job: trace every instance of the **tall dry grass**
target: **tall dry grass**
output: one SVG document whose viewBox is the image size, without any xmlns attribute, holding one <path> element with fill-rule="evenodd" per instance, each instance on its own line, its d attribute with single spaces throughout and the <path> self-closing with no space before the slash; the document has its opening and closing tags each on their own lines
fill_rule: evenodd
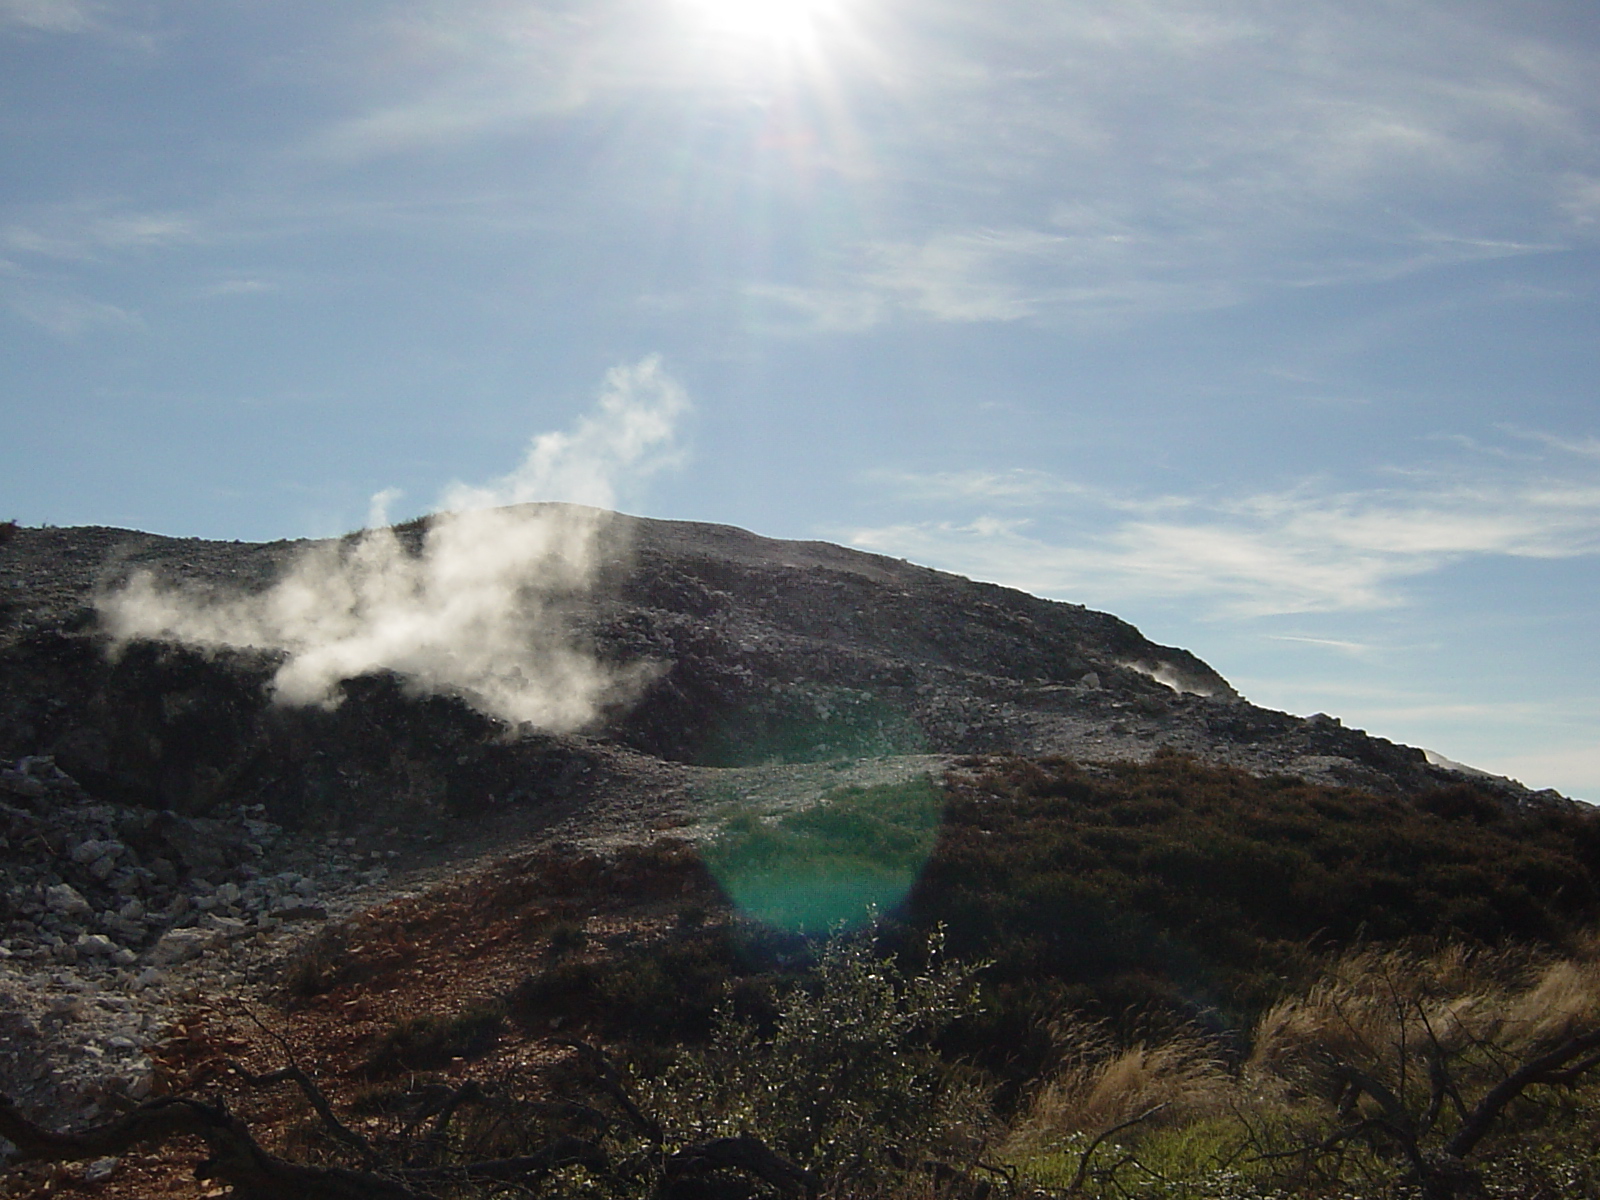
<svg viewBox="0 0 1600 1200">
<path fill-rule="evenodd" d="M 1402 1091 L 1415 1085 L 1432 1087 L 1430 1071 L 1445 1069 L 1457 1085 L 1490 1083 L 1504 1076 L 1510 1065 L 1550 1048 L 1575 1031 L 1600 1022 L 1600 944 L 1591 938 L 1567 958 L 1550 958 L 1523 951 L 1486 951 L 1454 945 L 1428 952 L 1408 948 L 1359 950 L 1335 961 L 1305 993 L 1282 1000 L 1263 1015 L 1255 1029 L 1245 1074 L 1314 1093 L 1326 1086 L 1333 1066 L 1355 1067 Z"/>
<path fill-rule="evenodd" d="M 1183 1030 L 1156 1041 L 1142 1040 L 1119 1047 L 1101 1024 L 1068 1019 L 1058 1022 L 1054 1031 L 1063 1057 L 1062 1067 L 1033 1097 L 1022 1118 L 1014 1126 L 1006 1150 L 1013 1155 L 1038 1153 L 1078 1133 L 1097 1133 L 1161 1107 L 1149 1122 L 1151 1128 L 1170 1126 L 1225 1112 L 1237 1102 L 1239 1085 L 1214 1040 L 1195 1030 Z"/>
<path fill-rule="evenodd" d="M 1580 1030 L 1600 1027 L 1600 943 L 1600 936 L 1578 945 L 1567 958 L 1465 947 L 1359 949 L 1334 960 L 1311 986 L 1269 1008 L 1257 1023 L 1246 1060 L 1230 1065 L 1219 1042 L 1196 1030 L 1118 1045 L 1101 1024 L 1067 1018 L 1055 1026 L 1062 1062 L 1015 1123 L 1004 1149 L 1022 1160 L 1081 1136 L 1098 1134 L 1157 1107 L 1161 1110 L 1125 1136 L 1135 1142 L 1176 1126 L 1232 1115 L 1309 1129 L 1308 1122 L 1337 1120 L 1340 1103 L 1352 1101 L 1341 1069 L 1355 1068 L 1389 1088 L 1430 1127 L 1448 1128 L 1453 1117 L 1439 1105 L 1441 1070 L 1466 1107 L 1516 1067 Z"/>
</svg>

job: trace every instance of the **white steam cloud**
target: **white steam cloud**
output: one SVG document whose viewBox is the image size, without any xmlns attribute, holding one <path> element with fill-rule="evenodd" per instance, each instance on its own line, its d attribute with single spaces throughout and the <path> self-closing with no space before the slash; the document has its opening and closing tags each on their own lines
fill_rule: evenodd
<svg viewBox="0 0 1600 1200">
<path fill-rule="evenodd" d="M 627 698 L 649 673 L 647 666 L 606 667 L 574 636 L 567 611 L 593 585 L 619 481 L 637 479 L 675 461 L 674 434 L 689 399 L 652 358 L 608 372 L 596 409 L 568 430 L 537 436 L 517 471 L 486 486 L 448 488 L 416 554 L 385 523 L 385 510 L 398 493 L 375 495 L 368 528 L 354 538 L 311 546 L 269 590 L 255 594 L 199 595 L 141 572 L 98 601 L 102 622 L 118 650 L 134 639 L 170 640 L 202 647 L 256 648 L 286 655 L 273 680 L 274 697 L 285 704 L 334 706 L 341 700 L 340 682 L 368 672 L 387 669 L 403 676 L 412 692 L 457 694 L 490 715 L 562 732 L 583 727 L 606 704 Z"/>
</svg>

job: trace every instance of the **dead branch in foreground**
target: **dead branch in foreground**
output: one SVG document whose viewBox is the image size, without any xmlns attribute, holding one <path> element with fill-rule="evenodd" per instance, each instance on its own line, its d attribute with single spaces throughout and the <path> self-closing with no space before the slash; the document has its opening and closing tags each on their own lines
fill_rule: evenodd
<svg viewBox="0 0 1600 1200">
<path fill-rule="evenodd" d="M 8 1098 L 0 1097 L 0 1134 L 18 1146 L 17 1162 L 67 1162 L 119 1155 L 138 1145 L 159 1145 L 188 1135 L 204 1140 L 212 1156 L 196 1167 L 196 1179 L 226 1183 L 244 1200 L 424 1200 L 423 1196 L 397 1180 L 370 1172 L 338 1167 L 318 1167 L 290 1162 L 265 1150 L 220 1100 L 211 1104 L 188 1098 L 161 1098 L 147 1103 L 111 1123 L 73 1134 L 50 1131 L 26 1118 Z"/>
<path fill-rule="evenodd" d="M 166 1097 L 150 1101 L 113 1122 L 73 1134 L 49 1130 L 27 1118 L 9 1099 L 0 1095 L 0 1134 L 16 1145 L 15 1163 L 80 1161 L 120 1155 L 137 1146 L 158 1146 L 186 1136 L 203 1140 L 212 1154 L 195 1169 L 196 1179 L 228 1184 L 241 1200 L 430 1200 L 429 1185 L 480 1183 L 531 1185 L 565 1166 L 582 1166 L 600 1175 L 611 1167 L 605 1152 L 597 1143 L 571 1135 L 561 1136 L 527 1155 L 445 1166 L 380 1166 L 374 1158 L 365 1170 L 298 1164 L 268 1152 L 219 1098 L 214 1104 L 190 1098 Z M 790 1195 L 816 1196 L 817 1178 L 752 1137 L 719 1139 L 683 1148 L 663 1164 L 665 1178 L 671 1180 L 719 1169 L 742 1170 Z M 253 1084 L 295 1081 L 312 1100 L 324 1124 L 335 1130 L 344 1129 L 308 1076 L 292 1071 L 245 1076 Z M 371 1153 L 364 1138 L 358 1144 Z"/>
</svg>

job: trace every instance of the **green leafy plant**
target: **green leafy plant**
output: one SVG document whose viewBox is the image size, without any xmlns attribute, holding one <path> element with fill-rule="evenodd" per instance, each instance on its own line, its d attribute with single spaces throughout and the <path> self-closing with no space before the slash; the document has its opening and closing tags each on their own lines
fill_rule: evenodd
<svg viewBox="0 0 1600 1200">
<path fill-rule="evenodd" d="M 983 1125 L 987 1109 L 983 1094 L 965 1073 L 940 1058 L 933 1041 L 943 1029 L 976 1009 L 975 966 L 952 963 L 943 956 L 941 938 L 935 934 L 924 969 L 909 974 L 877 950 L 871 931 L 835 936 L 825 948 L 811 977 L 778 997 L 776 1017 L 769 1032 L 725 1002 L 719 1009 L 710 1046 L 688 1054 L 653 1086 L 657 1109 L 673 1114 L 678 1136 L 691 1140 L 750 1135 L 816 1174 L 831 1192 L 881 1183 L 888 1177 L 953 1153 L 976 1157 L 973 1136 Z"/>
</svg>

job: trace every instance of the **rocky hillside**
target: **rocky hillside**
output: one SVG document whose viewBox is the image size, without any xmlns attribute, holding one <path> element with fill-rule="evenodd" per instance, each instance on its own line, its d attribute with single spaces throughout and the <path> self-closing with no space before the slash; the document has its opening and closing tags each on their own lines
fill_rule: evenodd
<svg viewBox="0 0 1600 1200">
<path fill-rule="evenodd" d="M 1191 870 L 1201 838 L 1186 831 L 1161 852 L 1205 899 L 1183 892 L 1175 910 L 1205 913 L 1226 890 L 1211 882 L 1278 879 L 1234 854 L 1244 777 L 1189 761 L 1367 789 L 1366 797 L 1320 797 L 1276 778 L 1259 786 L 1297 819 L 1323 824 L 1332 860 L 1349 865 L 1351 829 L 1370 835 L 1407 864 L 1404 886 L 1434 887 L 1413 860 L 1435 824 L 1465 836 L 1436 842 L 1445 882 L 1425 894 L 1447 923 L 1492 888 L 1461 869 L 1495 825 L 1511 830 L 1503 860 L 1552 820 L 1566 841 L 1515 879 L 1506 906 L 1534 893 L 1587 915 L 1593 900 L 1567 843 L 1591 846 L 1589 822 L 1558 796 L 1475 775 L 1471 790 L 1416 750 L 1348 729 L 1326 716 L 1303 719 L 1249 705 L 1212 667 L 1108 615 L 825 543 L 772 541 L 729 527 L 612 517 L 585 550 L 584 586 L 543 593 L 539 636 L 635 686 L 602 702 L 588 726 L 557 734 L 498 716 L 480 693 L 428 684 L 398 670 L 361 670 L 339 683 L 337 705 L 275 703 L 272 687 L 291 652 L 112 636 L 106 598 L 141 571 L 202 599 L 265 595 L 312 552 L 359 555 L 359 537 L 335 543 L 217 543 L 101 528 L 0 529 L 0 1094 L 55 1122 L 86 1121 L 173 1084 L 162 1065 L 184 1041 L 193 1006 L 269 996 L 314 929 L 340 935 L 397 903 L 435 914 L 438 940 L 475 972 L 448 985 L 425 971 L 374 1008 L 364 1038 L 409 1009 L 468 1004 L 484 990 L 480 908 L 438 901 L 516 851 L 560 874 L 579 862 L 596 871 L 593 895 L 623 907 L 638 901 L 606 864 L 636 851 L 695 861 L 685 847 L 726 825 L 730 811 L 782 820 L 832 794 L 932 779 L 971 808 L 972 838 L 945 837 L 949 853 L 1027 845 L 1028 838 L 989 838 L 986 822 L 1018 810 L 992 803 L 1008 770 L 1048 798 L 1097 789 L 1117 801 L 1083 806 L 1118 830 L 1204 809 L 1202 794 L 1228 793 L 1215 867 Z M 430 527 L 419 522 L 394 531 L 401 567 L 428 554 Z M 693 932 L 709 899 L 684 898 L 673 876 L 671 919 Z M 1396 875 L 1376 851 L 1360 864 L 1393 909 Z M 1134 793 L 1140 772 L 1187 795 L 1187 808 Z M 1310 845 L 1273 808 L 1260 835 Z M 347 1032 L 360 988 L 337 994 L 337 1028 Z M 1343 915 L 1365 929 L 1369 911 L 1341 900 Z M 125 1195 L 170 1194 L 134 1180 Z M 550 909 L 558 925 L 583 916 Z M 1050 848 L 1050 871 L 1070 860 Z"/>
<path fill-rule="evenodd" d="M 1218 673 L 1185 650 L 1155 644 L 1117 617 L 826 543 L 779 541 L 716 525 L 619 517 L 608 527 L 597 576 L 570 613 L 571 636 L 604 663 L 646 668 L 647 685 L 576 735 L 552 735 L 487 716 L 455 694 L 418 695 L 397 675 L 379 671 L 346 681 L 336 709 L 273 705 L 266 686 L 282 655 L 136 641 L 114 656 L 102 629 L 95 596 L 136 570 L 213 594 L 262 591 L 311 544 L 245 544 L 176 539 L 107 528 L 19 529 L 0 551 L 0 757 L 47 755 L 98 799 L 197 816 L 249 804 L 288 828 L 445 813 L 463 815 L 570 794 L 617 755 L 713 768 L 928 753 L 1064 754 L 1086 762 L 1146 757 L 1161 746 L 1256 771 L 1411 795 L 1452 780 L 1419 751 L 1348 729 L 1324 715 L 1303 719 L 1249 705 Z M 399 531 L 415 553 L 425 532 L 420 522 Z M 1530 794 L 1502 782 L 1508 799 Z"/>
</svg>

